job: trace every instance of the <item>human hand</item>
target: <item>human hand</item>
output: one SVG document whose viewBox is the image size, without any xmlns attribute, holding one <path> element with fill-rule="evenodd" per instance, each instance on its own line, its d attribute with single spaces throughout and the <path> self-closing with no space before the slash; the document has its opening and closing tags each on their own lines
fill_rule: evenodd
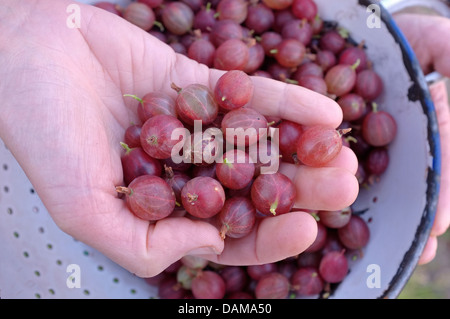
<svg viewBox="0 0 450 319">
<path fill-rule="evenodd" d="M 175 95 L 169 84 L 174 82 L 181 86 L 196 82 L 213 87 L 222 72 L 208 68 L 173 52 L 169 47 L 132 24 L 101 9 L 80 4 L 81 28 L 69 28 L 66 23 L 68 16 L 66 9 L 74 1 L 25 1 L 3 0 L 0 12 L 0 75 L 2 82 L 0 89 L 0 136 L 22 167 L 56 224 L 65 232 L 96 249 L 131 272 L 143 277 L 154 276 L 186 254 L 202 255 L 211 260 L 226 264 L 256 264 L 272 262 L 300 253 L 314 241 L 317 232 L 316 223 L 310 214 L 301 212 L 291 213 L 261 220 L 250 235 L 238 240 L 230 239 L 222 240 L 217 229 L 209 223 L 182 217 L 167 218 L 153 223 L 137 218 L 127 209 L 123 200 L 118 198 L 115 187 L 122 184 L 121 147 L 119 143 L 123 138 L 125 130 L 131 122 L 138 123 L 137 110 L 138 102 L 122 96 L 127 92 L 141 96 L 151 91 L 162 91 Z M 357 167 L 356 156 L 348 149 L 344 149 L 330 167 L 319 168 L 297 167 L 285 163 L 280 169 L 294 179 L 298 192 L 296 206 L 311 209 L 336 210 L 350 205 L 357 197 L 358 183 L 354 175 Z M 337 127 L 342 119 L 341 109 L 332 100 L 299 87 L 272 80 L 254 77 L 255 91 L 251 106 L 270 116 L 277 116 L 306 124 L 322 124 Z"/>
<path fill-rule="evenodd" d="M 444 17 L 420 15 L 416 14 L 397 14 L 394 18 L 404 33 L 416 54 L 423 71 L 426 74 L 432 71 L 436 71 L 445 76 L 450 77 L 450 62 L 448 58 L 450 54 L 450 44 L 444 40 L 450 36 L 450 20 Z M 441 181 L 439 197 L 435 219 L 432 227 L 430 236 L 418 264 L 425 264 L 433 260 L 436 254 L 437 246 L 438 242 L 437 238 L 446 232 L 450 224 L 450 169 L 449 165 L 450 161 L 450 110 L 447 89 L 443 81 L 432 84 L 430 87 L 430 91 L 436 110 L 437 118 L 439 125 L 441 144 Z"/>
</svg>

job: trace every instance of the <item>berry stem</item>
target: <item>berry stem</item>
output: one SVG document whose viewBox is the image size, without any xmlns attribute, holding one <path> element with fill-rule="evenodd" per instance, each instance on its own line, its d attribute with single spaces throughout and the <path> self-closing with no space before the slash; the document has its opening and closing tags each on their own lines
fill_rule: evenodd
<svg viewBox="0 0 450 319">
<path fill-rule="evenodd" d="M 354 70 L 356 70 L 359 66 L 361 62 L 360 59 L 356 59 L 358 60 L 350 67 Z"/>
<path fill-rule="evenodd" d="M 378 104 L 376 102 L 372 102 L 372 110 L 374 113 L 378 111 Z"/>
<path fill-rule="evenodd" d="M 249 46 L 249 48 L 253 46 L 257 43 L 257 40 L 253 37 L 248 37 L 244 39 L 244 41 L 247 45 L 248 48 Z"/>
<path fill-rule="evenodd" d="M 311 61 L 315 61 L 316 59 L 316 54 L 310 53 L 306 53 L 305 56 L 306 59 L 310 59 Z"/>
<path fill-rule="evenodd" d="M 147 141 L 150 145 L 151 144 L 155 145 L 158 144 L 158 138 L 155 136 L 153 135 L 149 137 L 148 136 Z"/>
<path fill-rule="evenodd" d="M 132 149 L 125 143 L 123 142 L 120 142 L 120 144 L 125 150 L 127 155 Z"/>
<path fill-rule="evenodd" d="M 337 97 L 337 95 L 328 93 L 325 95 L 331 99 L 335 100 Z"/>
<path fill-rule="evenodd" d="M 230 168 L 232 168 L 233 167 L 232 162 L 230 162 L 226 157 L 223 159 L 223 163 L 225 164 Z"/>
<path fill-rule="evenodd" d="M 116 192 L 128 195 L 132 196 L 131 195 L 133 194 L 133 190 L 130 188 L 122 186 L 117 186 L 116 188 Z"/>
<path fill-rule="evenodd" d="M 344 129 L 339 129 L 338 132 L 340 135 L 341 136 L 342 136 L 348 133 L 353 129 L 351 128 L 346 128 Z"/>
<path fill-rule="evenodd" d="M 271 204 L 269 211 L 275 216 L 276 214 L 276 209 L 278 205 L 278 200 L 275 201 L 275 202 Z"/>
<path fill-rule="evenodd" d="M 200 39 L 202 36 L 202 31 L 199 29 L 195 29 L 194 31 L 193 29 L 193 34 L 196 39 Z"/>
<path fill-rule="evenodd" d="M 160 31 L 163 32 L 165 31 L 164 25 L 160 22 L 158 21 L 154 21 L 154 25 L 158 28 L 159 28 Z"/>
<path fill-rule="evenodd" d="M 230 228 L 228 224 L 223 224 L 220 231 L 220 236 L 222 240 L 225 240 L 226 236 L 226 234 L 229 230 Z"/>
<path fill-rule="evenodd" d="M 347 138 L 346 136 L 346 140 L 349 142 L 356 143 L 358 142 L 357 139 L 352 136 L 348 136 Z"/>
<path fill-rule="evenodd" d="M 165 163 L 164 165 L 165 173 L 167 178 L 173 178 L 174 174 L 172 167 L 168 166 Z"/>
<path fill-rule="evenodd" d="M 190 203 L 194 202 L 198 199 L 198 195 L 189 193 L 187 195 L 188 202 Z"/>
<path fill-rule="evenodd" d="M 142 99 L 135 95 L 129 94 L 125 94 L 122 96 L 127 97 L 131 97 L 138 101 L 143 107 L 144 102 L 143 99 Z"/>
<path fill-rule="evenodd" d="M 357 47 L 360 49 L 364 49 L 365 44 L 365 40 L 362 40 L 358 45 Z"/>
<path fill-rule="evenodd" d="M 180 93 L 182 90 L 182 88 L 178 86 L 174 83 L 172 81 L 171 86 L 172 90 L 173 89 L 178 93 Z"/>
<path fill-rule="evenodd" d="M 285 81 L 286 83 L 298 85 L 300 83 L 296 80 L 287 78 L 286 80 L 285 78 Z"/>
<path fill-rule="evenodd" d="M 346 29 L 342 27 L 339 27 L 337 31 L 338 31 L 339 35 L 341 35 L 342 38 L 347 39 L 349 36 L 349 31 Z"/>
</svg>

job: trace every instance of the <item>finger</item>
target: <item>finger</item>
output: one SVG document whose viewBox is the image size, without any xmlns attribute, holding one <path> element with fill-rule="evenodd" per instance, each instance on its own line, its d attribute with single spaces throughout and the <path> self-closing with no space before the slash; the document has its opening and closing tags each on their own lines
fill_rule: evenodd
<svg viewBox="0 0 450 319">
<path fill-rule="evenodd" d="M 257 76 L 253 76 L 252 79 L 254 86 L 253 99 L 249 102 L 249 106 L 257 110 L 266 116 L 282 118 L 296 122 L 305 125 L 311 125 L 320 124 L 332 127 L 338 127 L 342 121 L 342 110 L 336 102 L 325 96 L 299 86 Z M 195 82 L 207 85 L 213 90 L 219 77 L 226 71 L 221 71 L 213 69 L 206 73 L 208 69 L 204 66 L 181 55 L 176 58 L 175 63 L 171 72 L 173 79 L 186 85 Z M 190 77 L 194 74 L 195 78 Z"/>
<path fill-rule="evenodd" d="M 198 83 L 206 85 L 213 89 L 218 78 L 225 72 L 209 68 L 180 54 L 176 54 L 169 46 L 139 28 L 117 18 L 112 15 L 107 15 L 99 10 L 87 9 L 85 11 L 93 10 L 92 16 L 85 15 L 87 22 L 81 26 L 80 31 L 84 38 L 95 55 L 105 57 L 102 61 L 104 67 L 108 72 L 108 77 L 121 88 L 123 92 L 142 96 L 152 90 L 163 91 L 176 97 L 176 92 L 170 88 L 172 82 L 181 87 L 194 83 Z M 261 77 L 252 77 L 255 88 L 250 106 L 261 111 L 264 115 L 284 118 L 306 125 L 321 124 L 336 127 L 342 122 L 342 110 L 336 102 L 322 95 L 299 86 Z M 124 102 L 129 106 L 136 108 L 138 102 L 128 99 Z M 113 38 L 103 37 L 104 32 L 116 34 Z"/>
<path fill-rule="evenodd" d="M 264 115 L 278 117 L 296 122 L 305 125 L 311 125 L 320 124 L 332 127 L 338 127 L 342 121 L 342 110 L 336 102 L 323 95 L 299 86 L 261 77 L 254 77 L 253 81 L 255 85 L 255 93 L 251 103 L 252 107 L 261 111 Z"/>
<path fill-rule="evenodd" d="M 450 169 L 449 165 L 450 161 L 450 110 L 448 102 L 448 96 L 445 82 L 441 81 L 430 86 L 430 91 L 436 110 L 439 126 L 439 130 L 441 142 L 441 172 L 439 196 L 435 220 L 431 232 L 432 235 L 437 236 L 442 235 L 449 228 L 450 222 Z"/>
<path fill-rule="evenodd" d="M 305 125 L 309 125 L 320 124 L 335 127 L 339 126 L 342 121 L 342 110 L 336 102 L 323 95 L 297 85 L 289 84 L 279 81 L 256 76 L 252 76 L 252 80 L 255 86 L 253 97 L 249 105 L 263 114 L 267 116 L 276 117 L 293 121 Z M 218 78 L 223 73 L 211 70 L 211 86 L 214 86 Z"/>
<path fill-rule="evenodd" d="M 325 167 L 317 168 L 300 165 L 296 165 L 287 163 L 283 163 L 280 167 L 280 172 L 291 178 L 296 186 L 297 194 L 295 206 L 303 209 L 320 210 L 338 210 L 349 206 L 355 201 L 358 194 L 359 186 L 358 182 L 354 174 L 343 168 L 335 167 Z"/>
<path fill-rule="evenodd" d="M 143 264 L 142 275 L 146 277 L 155 275 L 156 273 L 165 269 L 170 265 L 186 255 L 203 255 L 207 254 L 214 255 L 220 254 L 224 248 L 224 243 L 217 228 L 208 222 L 199 220 L 194 220 L 184 217 L 177 217 L 173 218 L 167 218 L 159 221 L 153 225 L 150 225 L 148 231 L 146 255 L 145 259 L 147 262 Z"/>
<path fill-rule="evenodd" d="M 184 217 L 169 217 L 152 223 L 136 217 L 126 206 L 124 200 L 108 196 L 106 200 L 101 202 L 102 206 L 93 210 L 83 205 L 78 206 L 73 214 L 56 214 L 54 220 L 61 229 L 75 238 L 96 249 L 113 261 L 139 277 L 151 277 L 158 274 L 185 255 L 192 254 L 218 254 L 222 252 L 224 244 L 216 227 L 205 221 L 194 220 Z M 92 211 L 95 213 L 85 214 L 79 212 Z"/>
<path fill-rule="evenodd" d="M 317 234 L 317 223 L 310 214 L 302 212 L 294 212 L 278 216 L 259 219 L 252 233 L 241 239 L 226 238 L 224 242 L 220 236 L 217 228 L 208 222 L 181 217 L 167 218 L 152 224 L 134 217 L 126 208 L 121 214 L 122 220 L 115 219 L 117 225 L 113 226 L 115 231 L 111 233 L 110 228 L 99 227 L 95 217 L 90 221 L 78 238 L 92 247 L 96 248 L 112 260 L 139 277 L 152 277 L 158 274 L 185 255 L 197 255 L 218 263 L 230 265 L 244 265 L 268 263 L 278 261 L 302 252 L 313 243 Z M 95 231 L 86 228 L 95 228 Z M 76 227 L 78 232 L 81 227 Z"/>
<path fill-rule="evenodd" d="M 329 167 L 337 167 L 342 168 L 348 170 L 351 174 L 355 175 L 357 171 L 358 167 L 358 159 L 356 155 L 349 147 L 343 146 L 341 151 L 336 158 L 331 161 L 324 166 Z"/>
<path fill-rule="evenodd" d="M 97 241 L 93 241 L 88 238 L 79 239 L 94 247 L 123 267 L 140 277 L 152 277 L 158 274 L 185 255 L 199 255 L 208 254 L 213 255 L 220 254 L 224 247 L 224 242 L 221 238 L 218 229 L 210 223 L 204 221 L 194 220 L 184 217 L 165 218 L 155 223 L 150 223 L 146 221 L 137 219 L 126 209 L 126 219 L 135 218 L 132 226 L 123 226 L 129 224 L 122 220 L 122 228 L 116 228 L 114 234 Z M 98 227 L 97 236 L 105 231 L 104 227 Z M 91 234 L 94 232 L 85 232 L 84 235 Z"/>
<path fill-rule="evenodd" d="M 310 214 L 302 212 L 293 212 L 273 217 L 269 217 L 260 219 L 252 233 L 240 239 L 226 238 L 224 251 L 219 255 L 207 255 L 206 258 L 215 262 L 228 265 L 244 265 L 261 264 L 275 262 L 293 256 L 297 255 L 302 252 L 312 244 L 316 237 L 317 233 L 317 223 Z"/>
<path fill-rule="evenodd" d="M 428 240 L 423 251 L 421 256 L 418 262 L 419 265 L 423 265 L 428 263 L 432 261 L 435 257 L 437 249 L 438 243 L 437 239 L 435 236 L 431 236 Z"/>
<path fill-rule="evenodd" d="M 446 76 L 450 76 L 450 60 L 447 58 L 450 53 L 450 42 L 441 40 L 448 35 L 450 28 L 450 19 L 444 17 L 419 14 L 401 13 L 394 16 L 396 21 L 404 33 L 416 54 L 422 68 L 425 73 L 435 70 Z"/>
</svg>

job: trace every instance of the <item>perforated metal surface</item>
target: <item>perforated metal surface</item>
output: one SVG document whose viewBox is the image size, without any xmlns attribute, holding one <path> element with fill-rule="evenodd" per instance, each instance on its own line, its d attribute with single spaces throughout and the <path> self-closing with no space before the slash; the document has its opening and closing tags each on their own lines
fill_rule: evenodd
<svg viewBox="0 0 450 319">
<path fill-rule="evenodd" d="M 138 278 L 114 263 L 97 251 L 62 232 L 55 224 L 40 200 L 26 176 L 12 155 L 0 139 L 0 298 L 149 298 L 156 295 L 155 288 L 147 284 L 142 278 Z"/>
</svg>

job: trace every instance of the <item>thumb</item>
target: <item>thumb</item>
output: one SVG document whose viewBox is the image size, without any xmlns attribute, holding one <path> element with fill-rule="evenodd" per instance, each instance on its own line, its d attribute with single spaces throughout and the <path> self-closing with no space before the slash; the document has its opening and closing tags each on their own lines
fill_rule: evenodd
<svg viewBox="0 0 450 319">
<path fill-rule="evenodd" d="M 431 234 L 435 236 L 440 236 L 447 230 L 450 224 L 450 166 L 448 165 L 450 161 L 450 111 L 447 88 L 444 81 L 434 83 L 430 87 L 430 91 L 435 107 L 439 125 L 439 130 L 441 142 L 441 161 L 442 165 L 441 170 L 441 180 L 440 191 L 435 219 Z"/>
<path fill-rule="evenodd" d="M 430 236 L 418 264 L 426 264 L 435 258 L 438 242 L 437 236 L 439 236 L 446 232 L 449 227 L 450 223 L 450 168 L 448 164 L 450 160 L 450 110 L 448 102 L 448 97 L 446 84 L 443 80 L 430 85 L 430 91 L 436 110 L 439 126 L 439 130 L 441 142 L 441 161 L 442 165 L 441 170 L 441 180 L 438 203 L 437 206 L 436 213 Z"/>
<path fill-rule="evenodd" d="M 154 224 L 149 226 L 147 242 L 147 251 L 146 262 L 141 266 L 142 273 L 135 274 L 142 277 L 150 277 L 155 275 L 162 271 L 185 255 L 218 255 L 224 250 L 224 242 L 220 237 L 218 229 L 210 223 L 199 220 L 194 220 L 183 217 L 174 217 L 161 220 Z"/>
</svg>

